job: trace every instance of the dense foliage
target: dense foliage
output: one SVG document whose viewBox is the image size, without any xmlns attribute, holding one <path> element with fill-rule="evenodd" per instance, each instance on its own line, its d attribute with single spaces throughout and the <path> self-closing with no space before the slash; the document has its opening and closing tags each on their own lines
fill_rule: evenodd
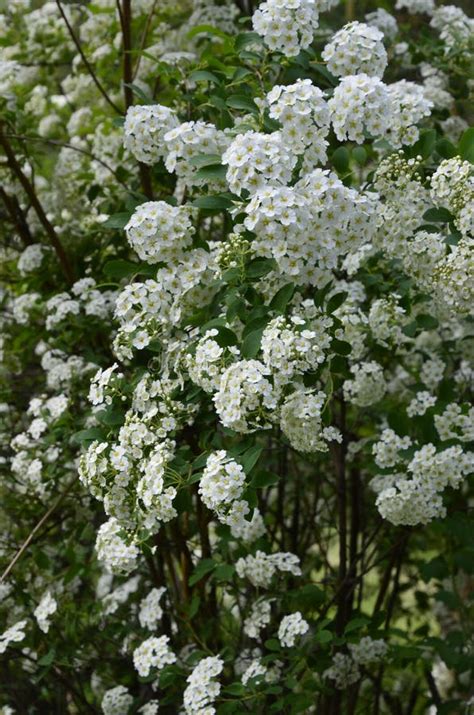
<svg viewBox="0 0 474 715">
<path fill-rule="evenodd" d="M 474 388 L 474 130 L 472 122 L 474 23 L 459 6 L 427 0 L 345 0 L 272 0 L 213 4 L 207 1 L 99 0 L 88 2 L 7 0 L 0 16 L 1 389 L 0 526 L 0 713 L 174 714 L 391 714 L 474 713 L 474 548 L 473 544 Z"/>
</svg>

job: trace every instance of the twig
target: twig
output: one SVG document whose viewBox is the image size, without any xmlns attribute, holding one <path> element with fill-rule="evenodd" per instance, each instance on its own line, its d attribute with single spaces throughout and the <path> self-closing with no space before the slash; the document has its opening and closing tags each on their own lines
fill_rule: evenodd
<svg viewBox="0 0 474 715">
<path fill-rule="evenodd" d="M 2 125 L 0 125 L 0 145 L 4 149 L 8 162 L 9 167 L 19 181 L 22 185 L 37 215 L 39 220 L 48 236 L 49 240 L 55 251 L 61 264 L 64 273 L 69 283 L 74 283 L 74 276 L 72 268 L 68 258 L 52 224 L 47 217 L 45 212 L 37 196 L 33 185 L 23 171 L 16 157 L 12 147 L 9 141 L 4 134 Z"/>
<path fill-rule="evenodd" d="M 16 227 L 19 235 L 26 247 L 34 243 L 28 224 L 16 197 L 8 195 L 2 187 L 0 187 L 0 196 L 4 203 L 12 221 Z"/>
<path fill-rule="evenodd" d="M 60 0 L 56 0 L 56 4 L 65 23 L 76 48 L 80 55 L 95 85 L 104 98 L 108 103 L 118 114 L 122 114 L 121 110 L 113 101 L 109 96 L 97 77 L 91 65 L 87 59 L 83 51 L 80 43 L 62 7 Z"/>
<path fill-rule="evenodd" d="M 64 491 L 60 494 L 56 500 L 36 525 L 25 541 L 12 559 L 0 578 L 0 583 L 2 583 L 8 576 L 18 561 L 31 543 L 34 537 L 62 502 L 79 478 L 76 474 L 73 479 L 68 483 Z"/>
</svg>

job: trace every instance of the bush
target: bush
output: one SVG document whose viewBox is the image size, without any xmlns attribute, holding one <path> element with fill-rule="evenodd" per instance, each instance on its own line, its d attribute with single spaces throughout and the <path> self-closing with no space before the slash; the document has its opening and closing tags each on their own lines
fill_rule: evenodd
<svg viewBox="0 0 474 715">
<path fill-rule="evenodd" d="M 2 539 L 0 712 L 5 713 L 195 714 L 468 713 L 474 706 L 472 492 L 474 425 L 473 389 L 474 135 L 472 116 L 474 22 L 458 7 L 429 0 L 355 3 L 332 0 L 267 0 L 261 4 L 161 3 L 150 0 L 78 3 L 9 0 L 2 16 L 0 106 L 2 249 Z"/>
</svg>

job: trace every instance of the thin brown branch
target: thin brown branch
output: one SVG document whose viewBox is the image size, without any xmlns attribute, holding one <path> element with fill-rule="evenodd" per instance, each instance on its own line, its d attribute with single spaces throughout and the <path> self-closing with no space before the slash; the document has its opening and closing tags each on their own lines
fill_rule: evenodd
<svg viewBox="0 0 474 715">
<path fill-rule="evenodd" d="M 0 187 L 0 196 L 15 227 L 19 235 L 25 246 L 32 245 L 34 242 L 27 222 L 22 210 L 16 197 L 8 195 L 2 187 Z"/>
<path fill-rule="evenodd" d="M 36 525 L 10 562 L 0 578 L 0 584 L 8 577 L 15 565 L 29 546 L 37 533 L 41 530 L 42 526 L 47 522 L 50 517 L 63 501 L 79 478 L 76 474 L 73 479 L 67 484 L 63 492 L 58 497 Z"/>
<path fill-rule="evenodd" d="M 63 270 L 65 276 L 70 284 L 74 282 L 74 274 L 68 257 L 53 226 L 47 217 L 45 212 L 37 196 L 33 185 L 23 171 L 16 157 L 13 149 L 3 130 L 3 126 L 0 125 L 0 145 L 4 150 L 8 163 L 9 168 L 21 184 L 27 195 L 47 235 L 50 242 L 56 253 Z"/>
<path fill-rule="evenodd" d="M 107 102 L 118 114 L 122 114 L 121 110 L 113 101 L 109 96 L 95 73 L 95 72 L 90 63 L 85 55 L 78 38 L 77 37 L 61 4 L 60 0 L 56 0 L 56 4 L 65 23 L 72 40 L 73 40 L 75 46 L 94 83 L 101 94 Z"/>
</svg>

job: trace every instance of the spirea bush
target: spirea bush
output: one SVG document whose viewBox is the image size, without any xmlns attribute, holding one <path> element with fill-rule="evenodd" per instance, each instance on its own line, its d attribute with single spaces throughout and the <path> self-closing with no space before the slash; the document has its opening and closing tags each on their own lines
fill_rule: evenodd
<svg viewBox="0 0 474 715">
<path fill-rule="evenodd" d="M 0 3 L 1 418 L 0 491 L 0 712 L 4 715 L 46 713 L 140 715 L 298 715 L 456 715 L 474 713 L 474 406 L 474 183 L 473 72 L 474 24 L 466 5 L 416 0 L 280 0 L 220 2 L 205 0 L 97 0 L 89 2 L 11 0 Z"/>
</svg>

